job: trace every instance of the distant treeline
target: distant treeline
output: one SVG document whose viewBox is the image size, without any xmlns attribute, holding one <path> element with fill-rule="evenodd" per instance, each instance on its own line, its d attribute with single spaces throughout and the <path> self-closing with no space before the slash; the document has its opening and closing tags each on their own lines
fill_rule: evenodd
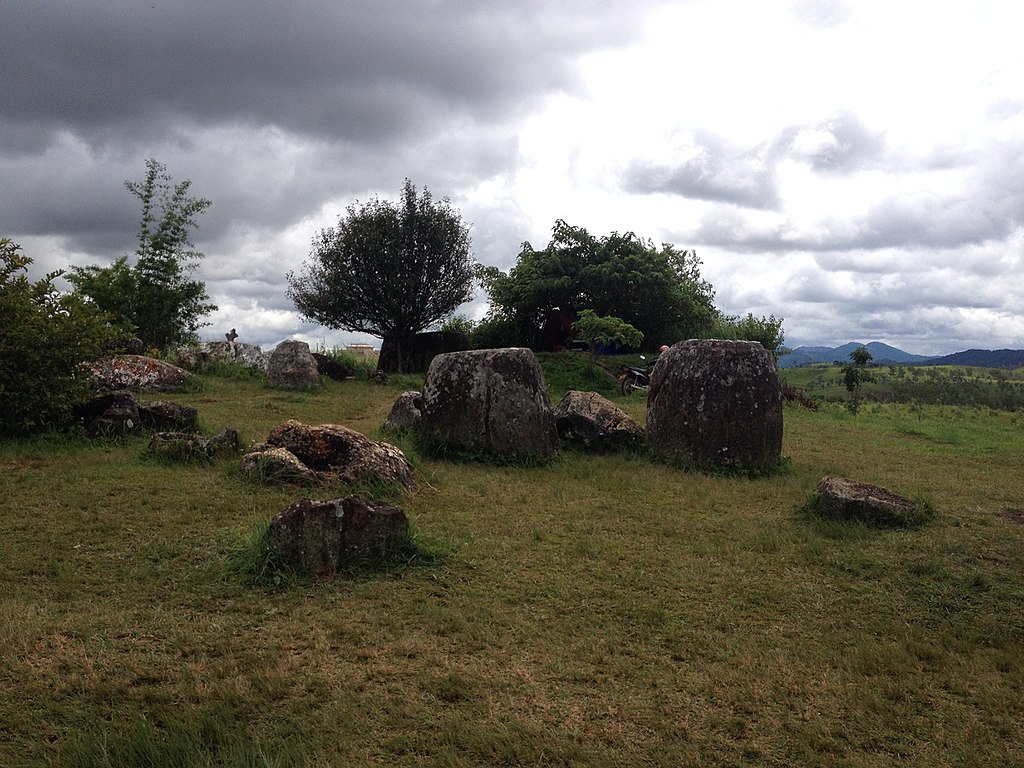
<svg viewBox="0 0 1024 768">
<path fill-rule="evenodd" d="M 1003 369 L 888 365 L 867 368 L 868 377 L 862 388 L 862 397 L 868 401 L 980 407 L 1010 411 L 1024 409 L 1024 374 Z M 815 368 L 789 369 L 784 373 L 791 384 L 804 388 L 812 398 L 835 401 L 846 401 L 849 397 L 841 378 L 841 369 L 837 366 L 816 366 Z"/>
</svg>

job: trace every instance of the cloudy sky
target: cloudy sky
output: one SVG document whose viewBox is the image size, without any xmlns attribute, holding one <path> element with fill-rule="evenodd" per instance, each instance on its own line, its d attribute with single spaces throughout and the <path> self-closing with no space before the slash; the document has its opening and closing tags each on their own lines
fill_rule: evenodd
<svg viewBox="0 0 1024 768">
<path fill-rule="evenodd" d="M 139 210 L 122 182 L 142 178 L 149 156 L 164 162 L 175 180 L 192 179 L 192 192 L 213 201 L 193 239 L 206 256 L 198 273 L 218 307 L 204 335 L 214 339 L 236 326 L 242 340 L 269 346 L 290 337 L 330 346 L 366 339 L 304 323 L 285 295 L 285 273 L 302 269 L 313 235 L 357 200 L 398 197 L 404 177 L 450 199 L 470 225 L 476 259 L 508 269 L 524 240 L 543 248 L 558 217 L 598 235 L 621 230 L 696 250 L 724 312 L 781 315 L 789 346 L 880 340 L 913 352 L 937 354 L 968 348 L 1024 348 L 1024 3 L 1015 0 L 691 0 L 521 0 L 383 0 L 361 3 L 342 0 L 8 0 L 0 14 L 0 234 L 21 243 L 37 273 L 73 265 L 104 264 L 134 249 Z M 482 297 L 462 311 L 477 316 L 487 308 Z"/>
</svg>

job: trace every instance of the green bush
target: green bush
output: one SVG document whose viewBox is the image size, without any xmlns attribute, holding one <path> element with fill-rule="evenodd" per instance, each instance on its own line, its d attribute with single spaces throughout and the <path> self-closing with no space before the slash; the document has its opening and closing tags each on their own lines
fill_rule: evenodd
<svg viewBox="0 0 1024 768">
<path fill-rule="evenodd" d="M 0 435 L 9 436 L 38 432 L 67 424 L 74 407 L 84 401 L 88 393 L 89 372 L 82 364 L 98 355 L 104 343 L 111 341 L 115 334 L 100 311 L 78 296 L 62 294 L 51 284 L 62 272 L 53 272 L 36 282 L 30 282 L 25 273 L 32 259 L 20 253 L 20 246 L 7 239 L 0 239 L 0 415 Z"/>
<path fill-rule="evenodd" d="M 486 316 L 474 327 L 470 336 L 473 349 L 491 349 L 513 347 L 530 347 L 530 340 L 514 320 L 499 316 Z"/>
</svg>

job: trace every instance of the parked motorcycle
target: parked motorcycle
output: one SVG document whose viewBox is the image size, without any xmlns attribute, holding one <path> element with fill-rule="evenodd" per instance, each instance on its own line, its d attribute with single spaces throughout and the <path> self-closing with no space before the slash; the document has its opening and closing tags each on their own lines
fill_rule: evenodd
<svg viewBox="0 0 1024 768">
<path fill-rule="evenodd" d="M 623 395 L 628 396 L 636 392 L 647 391 L 650 384 L 650 376 L 654 361 L 652 361 L 642 368 L 638 367 L 623 365 L 620 370 L 619 385 Z M 642 354 L 639 359 L 646 362 L 646 357 Z"/>
</svg>

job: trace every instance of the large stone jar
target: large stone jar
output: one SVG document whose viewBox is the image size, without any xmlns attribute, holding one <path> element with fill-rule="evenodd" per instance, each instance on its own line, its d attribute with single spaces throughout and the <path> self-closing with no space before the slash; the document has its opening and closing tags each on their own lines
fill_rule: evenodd
<svg viewBox="0 0 1024 768">
<path fill-rule="evenodd" d="M 494 454 L 526 459 L 551 457 L 557 450 L 558 439 L 551 402 L 538 361 L 531 350 L 520 348 L 455 352 L 437 355 L 429 367 L 421 399 L 421 418 L 419 429 L 429 444 L 439 451 Z"/>
<path fill-rule="evenodd" d="M 647 433 L 652 450 L 665 459 L 699 469 L 733 468 L 753 472 L 770 471 L 778 466 L 781 456 L 783 421 L 781 387 L 774 359 L 761 344 L 755 342 L 720 340 L 690 340 L 678 343 L 662 354 L 652 373 L 647 412 Z"/>
</svg>

